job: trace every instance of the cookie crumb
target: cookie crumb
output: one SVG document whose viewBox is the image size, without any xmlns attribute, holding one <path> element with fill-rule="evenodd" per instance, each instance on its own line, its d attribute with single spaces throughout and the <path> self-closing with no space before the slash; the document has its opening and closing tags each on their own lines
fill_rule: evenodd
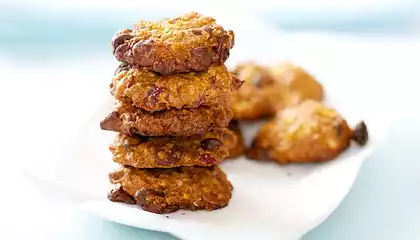
<svg viewBox="0 0 420 240">
<path fill-rule="evenodd" d="M 167 215 L 164 217 L 169 218 L 169 216 Z"/>
</svg>

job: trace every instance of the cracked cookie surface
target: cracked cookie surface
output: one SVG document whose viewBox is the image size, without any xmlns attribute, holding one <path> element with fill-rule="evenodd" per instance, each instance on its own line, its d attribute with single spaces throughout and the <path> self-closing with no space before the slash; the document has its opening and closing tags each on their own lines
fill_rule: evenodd
<svg viewBox="0 0 420 240">
<path fill-rule="evenodd" d="M 110 85 L 112 95 L 120 101 L 130 103 L 137 107 L 150 112 L 165 110 L 172 108 L 180 109 L 185 108 L 196 108 L 200 106 L 216 106 L 234 90 L 240 86 L 241 81 L 227 71 L 224 65 L 212 66 L 206 72 L 177 74 L 171 75 L 161 75 L 143 68 L 128 68 L 123 64 L 117 72 Z"/>
<path fill-rule="evenodd" d="M 100 124 L 101 129 L 118 132 L 130 135 L 157 136 L 189 136 L 197 134 L 202 134 L 213 129 L 226 128 L 232 117 L 232 113 L 228 99 L 224 103 L 211 107 L 204 106 L 194 109 L 173 109 L 155 112 L 148 112 L 134 107 L 130 104 L 118 102 L 113 110 Z"/>
<path fill-rule="evenodd" d="M 130 136 L 122 134 L 118 134 L 113 144 L 109 148 L 113 155 L 113 160 L 120 164 L 137 168 L 170 168 L 184 166 L 208 166 L 217 164 L 227 157 L 230 149 L 236 145 L 236 139 L 234 134 L 227 129 L 209 131 L 205 134 L 181 138 L 182 137 L 150 137 Z"/>
<path fill-rule="evenodd" d="M 321 162 L 331 160 L 348 147 L 353 136 L 353 132 L 348 125 L 345 119 L 335 110 L 327 107 L 317 101 L 307 100 L 297 105 L 289 107 L 278 113 L 276 118 L 262 126 L 252 144 L 251 148 L 247 150 L 246 154 L 250 159 L 265 160 L 271 160 L 283 164 L 290 163 Z"/>
<path fill-rule="evenodd" d="M 127 167 L 123 167 L 109 174 L 111 183 L 120 185 L 120 190 L 114 191 L 115 199 L 112 194 L 108 194 L 110 201 L 123 202 L 130 204 L 137 203 L 143 210 L 159 214 L 170 213 L 181 209 L 194 211 L 199 210 L 216 210 L 227 206 L 232 195 L 232 186 L 225 174 L 218 166 L 211 166 L 209 167 L 181 167 L 169 169 L 138 169 Z"/>
<path fill-rule="evenodd" d="M 141 21 L 134 25 L 133 30 L 127 29 L 118 32 L 114 37 L 112 42 L 114 55 L 118 61 L 129 63 L 138 67 L 145 67 L 155 72 L 163 74 L 170 74 L 188 72 L 206 71 L 211 64 L 222 65 L 229 56 L 229 52 L 234 44 L 234 33 L 226 30 L 215 22 L 215 18 L 207 17 L 195 12 L 193 12 L 177 17 L 155 22 Z"/>
</svg>

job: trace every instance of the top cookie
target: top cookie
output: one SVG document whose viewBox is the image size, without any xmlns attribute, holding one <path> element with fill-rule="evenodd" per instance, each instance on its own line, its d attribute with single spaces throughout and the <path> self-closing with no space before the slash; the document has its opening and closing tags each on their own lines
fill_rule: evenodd
<svg viewBox="0 0 420 240">
<path fill-rule="evenodd" d="M 234 35 L 232 31 L 226 31 L 220 26 L 216 24 L 215 19 L 201 15 L 195 12 L 192 12 L 185 15 L 175 18 L 154 22 L 141 21 L 134 25 L 133 30 L 126 29 L 119 32 L 114 37 L 112 42 L 114 55 L 118 61 L 129 63 L 138 67 L 146 67 L 156 72 L 163 74 L 169 74 L 196 71 L 206 71 L 211 64 L 220 65 L 224 63 L 229 55 L 229 50 L 234 46 Z"/>
</svg>

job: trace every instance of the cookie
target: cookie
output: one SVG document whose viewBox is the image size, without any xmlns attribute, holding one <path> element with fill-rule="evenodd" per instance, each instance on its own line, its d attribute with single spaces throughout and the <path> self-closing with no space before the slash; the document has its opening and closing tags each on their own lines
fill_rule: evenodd
<svg viewBox="0 0 420 240">
<path fill-rule="evenodd" d="M 182 166 L 208 166 L 217 164 L 227 157 L 230 149 L 236 145 L 236 139 L 234 134 L 227 129 L 209 131 L 203 135 L 199 135 L 188 137 L 150 137 L 130 136 L 122 134 L 118 134 L 114 143 L 110 147 L 114 161 L 120 164 L 137 168 L 172 168 Z"/>
<path fill-rule="evenodd" d="M 163 74 L 170 74 L 188 72 L 206 71 L 211 64 L 222 65 L 229 56 L 229 52 L 234 44 L 234 33 L 223 29 L 213 18 L 201 15 L 195 12 L 191 12 L 182 16 L 155 22 L 139 21 L 132 30 L 126 29 L 117 33 L 113 39 L 113 52 L 116 59 L 122 62 L 129 63 L 138 67 L 145 67 L 155 72 Z"/>
<path fill-rule="evenodd" d="M 268 69 L 273 78 L 278 82 L 283 83 L 293 92 L 298 95 L 299 101 L 309 100 L 310 99 L 319 101 L 323 100 L 324 96 L 324 90 L 322 85 L 310 74 L 301 67 L 288 62 L 284 62 L 277 65 L 269 67 Z"/>
<path fill-rule="evenodd" d="M 239 65 L 232 71 L 239 79 L 244 80 L 244 84 L 236 91 L 231 93 L 232 108 L 235 120 L 256 120 L 274 116 L 276 112 L 287 104 L 290 99 L 288 86 L 277 82 L 275 80 L 264 67 L 251 63 L 246 64 Z"/>
<path fill-rule="evenodd" d="M 219 104 L 222 99 L 226 98 L 231 91 L 237 89 L 240 85 L 240 81 L 234 76 L 228 72 L 224 65 L 212 66 L 206 72 L 177 74 L 171 75 L 162 75 L 148 70 L 144 68 L 128 68 L 124 64 L 113 79 L 110 86 L 112 95 L 120 101 L 130 103 L 137 107 L 150 112 L 165 110 L 172 108 L 180 109 L 185 108 L 196 108 L 200 106 L 214 106 Z"/>
<path fill-rule="evenodd" d="M 228 158 L 235 158 L 240 156 L 243 155 L 245 149 L 243 136 L 240 128 L 239 127 L 239 122 L 234 120 L 233 120 L 229 123 L 228 128 L 234 135 L 235 139 L 235 143 L 234 147 L 230 149 Z"/>
<path fill-rule="evenodd" d="M 226 100 L 225 102 L 213 107 L 207 107 L 205 106 L 194 109 L 173 109 L 151 113 L 134 107 L 130 104 L 118 102 L 114 109 L 100 124 L 101 129 L 118 132 L 130 135 L 157 136 L 189 136 L 198 134 L 202 134 L 210 130 L 224 128 L 227 126 L 233 115 L 230 106 L 229 101 Z"/>
<path fill-rule="evenodd" d="M 276 161 L 281 164 L 292 163 L 321 162 L 334 159 L 338 154 L 347 149 L 353 136 L 353 132 L 348 125 L 346 121 L 338 112 L 333 109 L 329 108 L 318 102 L 313 100 L 307 100 L 297 105 L 289 107 L 278 113 L 276 118 L 262 126 L 252 144 L 251 148 L 247 150 L 246 155 L 251 159 Z"/>
<path fill-rule="evenodd" d="M 181 209 L 194 211 L 199 210 L 216 210 L 227 206 L 232 195 L 232 186 L 225 174 L 219 167 L 215 166 L 209 167 L 183 167 L 168 169 L 138 169 L 127 167 L 122 167 L 109 175 L 111 183 L 120 185 L 120 189 L 115 190 L 108 195 L 109 200 L 116 202 L 122 202 L 130 204 L 136 203 L 144 210 L 150 212 L 160 214 L 174 212 Z"/>
</svg>

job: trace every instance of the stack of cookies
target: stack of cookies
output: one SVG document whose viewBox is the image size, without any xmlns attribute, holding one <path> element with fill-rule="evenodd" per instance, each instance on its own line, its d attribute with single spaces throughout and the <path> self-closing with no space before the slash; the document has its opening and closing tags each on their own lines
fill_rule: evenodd
<svg viewBox="0 0 420 240">
<path fill-rule="evenodd" d="M 114 109 L 101 123 L 101 129 L 118 132 L 114 143 L 110 147 L 114 162 L 121 164 L 120 168 L 110 174 L 111 183 L 119 185 L 117 189 L 112 190 L 108 196 L 111 201 L 140 205 L 146 211 L 157 213 L 169 213 L 179 209 L 198 210 L 202 209 L 211 210 L 225 207 L 231 198 L 232 186 L 217 164 L 228 156 L 230 148 L 235 146 L 236 136 L 226 128 L 233 116 L 229 96 L 231 92 L 239 88 L 242 82 L 228 72 L 224 64 L 234 43 L 234 35 L 232 31 L 226 31 L 211 18 L 193 12 L 180 17 L 154 22 L 142 21 L 134 25 L 133 30 L 124 30 L 117 33 L 113 40 L 114 57 L 121 62 L 110 85 L 112 95 L 117 99 Z"/>
</svg>

